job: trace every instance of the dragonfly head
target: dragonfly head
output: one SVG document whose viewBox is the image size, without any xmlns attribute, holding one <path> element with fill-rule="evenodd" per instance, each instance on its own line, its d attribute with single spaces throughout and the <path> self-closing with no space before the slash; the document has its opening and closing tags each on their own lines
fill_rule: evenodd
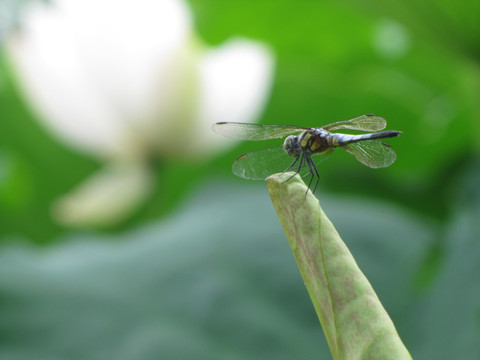
<svg viewBox="0 0 480 360">
<path fill-rule="evenodd" d="M 283 150 L 291 157 L 298 157 L 301 153 L 301 149 L 298 136 L 290 135 L 285 140 L 283 146 Z"/>
</svg>

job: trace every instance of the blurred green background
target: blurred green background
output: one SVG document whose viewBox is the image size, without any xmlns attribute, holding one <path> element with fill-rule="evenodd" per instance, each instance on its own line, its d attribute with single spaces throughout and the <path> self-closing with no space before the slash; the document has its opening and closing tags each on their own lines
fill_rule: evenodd
<svg viewBox="0 0 480 360">
<path fill-rule="evenodd" d="M 71 228 L 58 224 L 50 214 L 53 202 L 102 167 L 102 162 L 68 148 L 37 122 L 37 116 L 22 96 L 9 56 L 3 51 L 0 62 L 0 359 L 293 359 L 331 358 L 321 329 L 263 184 L 235 178 L 230 165 L 239 154 L 264 147 L 262 143 L 244 143 L 198 162 L 165 158 L 150 165 L 156 181 L 152 195 L 124 221 L 104 228 Z M 320 167 L 321 178 L 317 197 L 373 286 L 414 359 L 480 359 L 480 98 L 480 4 L 475 1 L 317 1 L 189 0 L 197 36 L 214 47 L 237 35 L 269 44 L 276 62 L 271 93 L 259 122 L 313 127 L 371 112 L 387 118 L 389 129 L 402 131 L 404 135 L 389 142 L 397 152 L 397 161 L 389 168 L 377 170 L 366 168 L 346 153 L 337 152 Z M 1 18 L 3 36 L 13 27 L 21 27 L 21 1 L 3 3 L 3 11 L 14 16 Z"/>
</svg>

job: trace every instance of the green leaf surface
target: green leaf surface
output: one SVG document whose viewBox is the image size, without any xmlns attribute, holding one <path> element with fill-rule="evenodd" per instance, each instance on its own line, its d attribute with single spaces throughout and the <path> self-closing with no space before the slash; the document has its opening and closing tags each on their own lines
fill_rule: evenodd
<svg viewBox="0 0 480 360">
<path fill-rule="evenodd" d="M 479 220 L 480 208 L 480 156 L 477 156 L 466 171 L 458 175 L 458 180 L 452 198 L 456 210 L 444 232 L 445 259 L 441 270 L 425 297 L 411 310 L 415 314 L 416 326 L 411 326 L 412 331 L 411 336 L 418 345 L 418 356 L 423 359 L 449 360 L 454 359 L 480 359 L 480 236 L 480 224 Z M 438 344 L 448 344 L 448 346 L 442 346 Z"/>
<path fill-rule="evenodd" d="M 296 264 L 264 187 L 245 183 L 239 188 L 216 182 L 204 187 L 172 216 L 115 236 L 81 233 L 60 239 L 53 245 L 43 247 L 18 243 L 0 246 L 0 360 L 58 359 L 195 359 L 329 359 L 329 350 Z M 436 233 L 431 224 L 393 204 L 356 196 L 334 196 L 322 193 L 322 207 L 326 210 L 383 302 L 402 338 L 416 360 L 447 359 L 428 355 L 455 351 L 457 359 L 474 359 L 476 354 L 464 341 L 467 330 L 479 325 L 474 299 L 456 320 L 455 327 L 466 330 L 459 333 L 435 328 L 446 319 L 440 315 L 432 326 L 430 321 L 444 310 L 455 316 L 455 297 L 465 285 L 473 294 L 477 287 L 473 277 L 465 277 L 473 268 L 460 261 L 451 264 L 460 266 L 450 279 L 457 284 L 456 292 L 449 293 L 449 286 L 442 287 L 442 294 L 449 294 L 449 301 L 433 297 L 419 308 L 419 296 L 412 284 Z M 435 336 L 435 330 L 449 336 L 450 341 Z M 469 258 L 472 264 L 476 255 L 472 253 Z"/>
<path fill-rule="evenodd" d="M 478 235 L 480 231 L 479 220 L 480 208 L 476 212 L 462 211 L 452 223 L 447 232 L 448 237 L 447 254 L 444 266 L 427 296 L 412 309 L 414 314 L 416 314 L 417 326 L 411 327 L 413 331 L 412 335 L 418 344 L 418 356 L 424 359 L 448 360 L 453 359 L 480 359 L 480 244 Z M 459 356 L 467 349 L 468 356 Z M 448 344 L 448 346 L 439 346 L 440 343 Z"/>
<path fill-rule="evenodd" d="M 267 185 L 274 206 L 289 242 L 324 331 L 334 359 L 411 359 L 392 322 L 367 279 L 359 268 L 353 257 L 335 229 L 320 207 L 317 199 L 307 188 L 298 175 L 287 181 L 291 177 L 290 173 L 272 175 L 267 180 Z"/>
</svg>

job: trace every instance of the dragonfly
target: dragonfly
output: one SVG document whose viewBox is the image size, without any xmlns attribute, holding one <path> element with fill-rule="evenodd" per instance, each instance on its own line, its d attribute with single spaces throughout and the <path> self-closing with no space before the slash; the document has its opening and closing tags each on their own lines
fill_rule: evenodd
<svg viewBox="0 0 480 360">
<path fill-rule="evenodd" d="M 268 125 L 233 122 L 218 122 L 213 125 L 213 130 L 217 133 L 231 139 L 239 140 L 258 141 L 285 138 L 283 145 L 271 148 L 266 148 L 241 155 L 234 162 L 232 168 L 234 174 L 242 178 L 254 180 L 263 180 L 274 173 L 291 171 L 295 172 L 292 176 L 299 174 L 304 178 L 310 176 L 308 188 L 312 185 L 312 181 L 316 178 L 313 193 L 317 189 L 320 176 L 316 166 L 323 161 L 337 148 L 341 148 L 351 154 L 361 163 L 371 168 L 382 168 L 390 166 L 396 159 L 396 153 L 389 144 L 385 143 L 382 139 L 398 137 L 402 132 L 393 130 L 383 131 L 388 123 L 384 118 L 371 114 L 365 114 L 349 120 L 339 121 L 317 128 L 300 127 L 289 125 Z M 369 132 L 365 134 L 348 134 L 333 132 L 339 130 L 355 130 Z"/>
</svg>

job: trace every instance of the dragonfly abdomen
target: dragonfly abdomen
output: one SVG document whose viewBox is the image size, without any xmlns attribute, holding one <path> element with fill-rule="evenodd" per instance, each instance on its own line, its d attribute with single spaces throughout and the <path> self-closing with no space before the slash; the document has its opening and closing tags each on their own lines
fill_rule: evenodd
<svg viewBox="0 0 480 360">
<path fill-rule="evenodd" d="M 335 147 L 339 146 L 343 146 L 348 144 L 357 142 L 362 141 L 389 138 L 398 136 L 402 133 L 398 131 L 382 131 L 384 132 L 373 133 L 358 135 L 335 133 L 329 135 L 329 141 L 330 145 Z"/>
</svg>

